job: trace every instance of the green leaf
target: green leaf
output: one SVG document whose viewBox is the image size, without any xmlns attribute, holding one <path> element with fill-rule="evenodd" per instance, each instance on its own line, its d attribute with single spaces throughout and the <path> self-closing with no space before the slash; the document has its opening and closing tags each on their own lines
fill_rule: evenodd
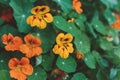
<svg viewBox="0 0 120 80">
<path fill-rule="evenodd" d="M 110 26 L 111 25 L 116 21 L 116 19 L 113 13 L 111 13 L 113 12 L 108 9 L 106 9 L 104 13 L 104 16 Z"/>
<path fill-rule="evenodd" d="M 0 18 L 0 25 L 3 24 L 4 21 Z"/>
<path fill-rule="evenodd" d="M 97 80 L 109 80 L 107 74 L 106 75 L 105 71 L 99 70 L 96 75 Z"/>
<path fill-rule="evenodd" d="M 37 27 L 36 30 L 31 32 L 31 34 L 33 34 L 35 36 L 39 37 L 41 39 L 42 43 L 41 48 L 42 46 L 43 52 L 43 53 L 47 53 L 53 46 L 55 42 L 56 34 L 53 28 L 51 27 L 47 27 L 47 28 L 43 30 L 39 30 Z"/>
<path fill-rule="evenodd" d="M 33 74 L 30 76 L 28 76 L 28 80 L 46 80 L 47 76 L 46 72 L 41 68 L 39 67 L 35 67 L 34 70 Z"/>
<path fill-rule="evenodd" d="M 89 39 L 86 35 L 82 33 L 83 34 L 76 35 L 75 38 L 74 42 L 76 47 L 80 52 L 85 54 L 86 53 L 90 51 L 90 43 Z"/>
<path fill-rule="evenodd" d="M 89 53 L 85 54 L 85 56 L 84 61 L 87 66 L 92 69 L 95 69 L 96 67 L 96 61 L 94 57 L 91 53 Z"/>
<path fill-rule="evenodd" d="M 102 58 L 100 54 L 96 51 L 92 51 L 92 55 L 95 57 L 96 61 L 98 61 Z"/>
<path fill-rule="evenodd" d="M 1 50 L 0 57 L 0 70 L 5 69 L 5 70 L 9 70 L 8 66 L 8 62 L 10 58 L 10 56 L 9 58 L 10 54 L 6 52 L 2 52 Z M 0 80 L 1 80 L 1 79 L 0 78 Z"/>
<path fill-rule="evenodd" d="M 118 1 L 116 0 L 112 1 L 114 0 L 102 0 L 100 1 L 108 7 L 106 8 L 113 8 L 117 5 Z"/>
<path fill-rule="evenodd" d="M 75 19 L 75 22 L 78 27 L 83 31 L 85 31 L 85 27 L 84 22 L 83 22 L 79 19 Z"/>
<path fill-rule="evenodd" d="M 88 78 L 86 78 L 86 76 L 82 73 L 76 73 L 76 75 L 75 73 L 71 79 L 72 80 L 88 80 Z"/>
<path fill-rule="evenodd" d="M 52 65 L 53 63 L 54 57 L 53 53 L 49 53 L 51 54 L 43 55 L 43 59 L 41 64 L 46 71 L 48 71 L 52 69 Z"/>
<path fill-rule="evenodd" d="M 106 35 L 106 27 L 104 25 L 100 20 L 96 20 L 96 18 L 93 18 L 92 23 L 91 23 L 97 32 L 101 33 L 102 35 Z"/>
<path fill-rule="evenodd" d="M 118 46 L 118 47 L 114 49 L 114 54 L 118 56 L 120 59 L 120 46 Z"/>
<path fill-rule="evenodd" d="M 14 80 L 12 79 L 11 79 L 8 71 L 6 70 L 0 70 L 0 80 Z"/>
<path fill-rule="evenodd" d="M 60 57 L 59 56 L 56 63 L 57 67 L 64 71 L 68 73 L 75 72 L 77 66 L 76 62 L 73 57 L 70 56 L 66 59 L 64 59 Z"/>
<path fill-rule="evenodd" d="M 104 50 L 111 50 L 113 48 L 113 44 L 110 42 L 109 42 L 105 39 L 100 39 L 100 47 Z"/>
<path fill-rule="evenodd" d="M 70 33 L 74 35 L 81 33 L 80 32 L 73 23 L 68 23 L 63 17 L 59 16 L 55 16 L 54 19 L 53 23 L 54 23 L 57 28 L 66 32 Z"/>
<path fill-rule="evenodd" d="M 117 73 L 117 69 L 113 68 L 111 68 L 110 71 L 110 79 L 114 79 L 116 77 Z"/>
<path fill-rule="evenodd" d="M 72 9 L 72 4 L 71 6 L 72 2 L 71 0 L 52 0 L 55 1 L 59 6 L 60 4 L 61 9 L 66 13 L 69 13 Z M 67 6 L 66 7 L 66 5 L 67 5 Z"/>
<path fill-rule="evenodd" d="M 42 56 L 40 56 L 42 55 L 38 56 L 34 59 L 36 59 L 36 66 L 40 65 L 42 62 Z"/>
<path fill-rule="evenodd" d="M 0 3 L 4 4 L 9 5 L 10 0 L 0 0 Z"/>
<path fill-rule="evenodd" d="M 110 36 L 114 38 L 118 35 L 118 31 L 116 29 L 110 28 L 108 32 L 108 36 Z"/>
<path fill-rule="evenodd" d="M 98 64 L 102 67 L 108 67 L 109 65 L 108 61 L 106 59 L 102 58 L 98 61 Z"/>
<path fill-rule="evenodd" d="M 9 3 L 12 8 L 13 8 L 15 20 L 16 20 L 18 29 L 20 32 L 26 33 L 30 31 L 31 29 L 31 27 L 27 24 L 26 19 L 30 14 L 30 11 L 33 6 L 33 3 L 28 1 L 26 2 L 23 0 L 11 0 L 10 3 Z"/>
</svg>

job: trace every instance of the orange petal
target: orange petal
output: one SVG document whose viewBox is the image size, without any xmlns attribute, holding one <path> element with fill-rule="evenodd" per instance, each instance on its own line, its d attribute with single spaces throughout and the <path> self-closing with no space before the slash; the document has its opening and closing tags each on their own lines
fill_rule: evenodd
<svg viewBox="0 0 120 80">
<path fill-rule="evenodd" d="M 29 53 L 29 49 L 30 50 L 29 48 L 30 47 L 24 44 L 20 46 L 20 51 L 25 54 Z"/>
<path fill-rule="evenodd" d="M 35 16 L 32 15 L 32 16 L 27 17 L 26 21 L 27 23 L 28 24 L 32 27 L 36 26 L 36 20 L 37 20 Z"/>
<path fill-rule="evenodd" d="M 32 49 L 34 56 L 39 56 L 42 52 L 42 48 L 38 47 L 32 48 L 33 50 Z"/>
<path fill-rule="evenodd" d="M 9 44 L 5 46 L 5 50 L 8 51 L 12 51 L 19 50 L 19 46 L 17 44 L 17 46 L 13 44 Z"/>
<path fill-rule="evenodd" d="M 29 59 L 25 57 L 23 57 L 20 62 L 20 65 L 26 65 L 30 63 Z"/>
<path fill-rule="evenodd" d="M 22 66 L 22 72 L 27 75 L 31 75 L 33 72 L 33 67 L 30 65 L 26 65 Z"/>
<path fill-rule="evenodd" d="M 14 37 L 13 36 L 10 32 L 7 36 L 5 33 L 2 37 L 2 41 L 4 44 L 8 44 L 9 42 L 13 40 Z"/>
<path fill-rule="evenodd" d="M 15 69 L 17 65 L 19 62 L 20 61 L 16 58 L 12 58 L 11 60 L 10 58 L 8 65 L 10 69 Z"/>
<path fill-rule="evenodd" d="M 15 69 L 16 70 L 10 70 L 10 77 L 13 78 L 14 78 L 18 80 L 26 80 L 26 78 L 27 78 L 25 74 L 20 71 Z"/>
<path fill-rule="evenodd" d="M 47 13 L 43 15 L 43 19 L 48 23 L 51 23 L 53 20 L 53 16 L 49 13 Z"/>
</svg>

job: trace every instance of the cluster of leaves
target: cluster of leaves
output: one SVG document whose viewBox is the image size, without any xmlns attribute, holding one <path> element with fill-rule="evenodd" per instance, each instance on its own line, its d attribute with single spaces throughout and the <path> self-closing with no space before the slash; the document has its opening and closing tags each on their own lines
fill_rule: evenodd
<svg viewBox="0 0 120 80">
<path fill-rule="evenodd" d="M 52 71 L 57 68 L 61 69 L 62 70 L 66 73 L 66 77 L 63 78 L 63 80 L 119 80 L 120 78 L 120 54 L 119 31 L 110 27 L 116 20 L 115 15 L 114 17 L 113 12 L 115 12 L 120 13 L 120 1 L 118 0 L 80 0 L 82 4 L 83 13 L 81 14 L 76 13 L 72 8 L 72 0 L 0 0 L 0 11 L 1 11 L 9 7 L 11 7 L 13 11 L 13 14 L 14 18 L 8 23 L 4 22 L 1 18 L 0 21 L 0 37 L 4 34 L 12 33 L 14 35 L 18 35 L 22 37 L 29 33 L 39 37 L 42 41 L 42 46 L 43 52 L 41 56 L 35 57 L 31 59 L 31 63 L 34 67 L 34 72 L 30 77 L 29 75 L 27 80 L 56 80 L 56 76 L 51 76 Z M 32 8 L 37 5 L 47 5 L 51 8 L 51 12 L 54 18 L 54 19 L 53 23 L 47 25 L 47 29 L 41 30 L 37 28 L 31 28 L 26 22 L 26 18 L 31 15 L 30 12 L 31 8 Z M 56 55 L 52 52 L 52 49 L 55 43 L 57 32 L 71 33 L 72 34 L 74 38 L 73 42 L 75 51 L 66 59 L 64 59 Z M 14 57 L 20 58 L 25 55 L 23 55 L 19 52 L 18 51 L 14 52 L 8 52 L 4 50 L 4 46 L 0 39 L 0 80 L 12 80 L 9 75 L 8 60 Z M 84 60 L 78 60 L 75 55 L 76 55 L 76 50 L 77 50 L 85 55 L 85 56 Z M 66 21 L 72 18 L 76 19 L 72 22 L 69 23 Z M 108 37 L 111 37 L 115 40 L 111 41 L 107 40 Z"/>
</svg>

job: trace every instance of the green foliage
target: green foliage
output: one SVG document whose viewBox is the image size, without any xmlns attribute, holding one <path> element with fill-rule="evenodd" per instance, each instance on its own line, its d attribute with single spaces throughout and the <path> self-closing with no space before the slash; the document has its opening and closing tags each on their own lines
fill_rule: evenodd
<svg viewBox="0 0 120 80">
<path fill-rule="evenodd" d="M 94 57 L 91 53 L 87 53 L 86 55 L 85 53 L 85 60 L 84 58 L 85 63 L 89 68 L 94 69 L 96 68 L 96 61 Z"/>
<path fill-rule="evenodd" d="M 25 2 L 24 0 L 23 1 L 11 0 L 10 3 L 9 3 L 12 8 L 13 8 L 14 12 L 14 16 L 16 20 L 18 29 L 21 33 L 22 32 L 26 33 L 30 31 L 31 30 L 30 26 L 26 23 L 26 19 L 30 14 L 30 10 L 33 6 L 33 3 L 29 1 Z"/>
<path fill-rule="evenodd" d="M 27 75 L 27 80 L 56 80 L 60 79 L 65 80 L 120 80 L 120 30 L 118 29 L 120 24 L 116 22 L 117 27 L 116 26 L 112 26 L 117 20 L 116 15 L 115 17 L 114 13 L 120 15 L 120 0 L 78 0 L 78 2 L 80 1 L 82 5 L 77 8 L 82 8 L 83 12 L 79 14 L 73 8 L 72 4 L 73 4 L 72 0 L 0 0 L 0 80 L 13 80 L 10 76 L 10 72 L 9 74 L 10 69 L 8 65 L 10 59 L 12 58 L 16 58 L 20 59 L 23 57 L 27 57 L 22 52 L 18 50 L 16 51 L 7 51 L 5 50 L 5 46 L 13 43 L 10 38 L 5 39 L 9 42 L 2 42 L 2 37 L 4 34 L 8 34 L 10 33 L 14 36 L 20 36 L 23 41 L 23 43 L 27 43 L 24 39 L 24 38 L 27 34 L 31 34 L 34 36 L 38 37 L 41 41 L 42 42 L 40 46 L 38 46 L 42 48 L 42 52 L 39 56 L 35 56 L 31 58 L 29 58 L 30 62 L 34 69 L 33 68 L 33 72 L 31 75 Z M 46 23 L 47 25 L 45 29 L 40 29 L 37 27 L 31 27 L 31 26 L 27 24 L 26 19 L 33 14 L 31 14 L 31 9 L 36 6 L 41 6 L 44 5 L 49 6 L 50 10 L 48 13 L 51 13 L 53 17 L 53 22 L 49 23 L 44 19 L 49 19 L 49 16 L 45 17 L 46 13 L 41 15 L 40 13 L 39 18 L 42 17 Z M 69 54 L 69 57 L 65 59 L 56 54 L 54 53 L 53 49 L 56 43 L 56 38 L 59 33 L 69 33 L 73 36 L 73 40 L 71 42 L 73 45 L 74 50 L 73 52 Z M 42 21 L 37 17 L 38 21 L 33 21 L 37 19 L 34 16 L 34 19 L 30 21 L 33 25 L 34 23 L 38 24 Z M 38 43 L 31 40 L 27 42 L 29 43 L 34 45 L 28 47 L 33 47 L 37 45 L 37 44 Z M 6 8 L 11 8 L 12 10 L 12 15 L 8 12 L 4 12 Z M 6 22 L 5 23 L 4 19 L 9 19 L 13 14 L 13 18 L 12 18 Z M 78 56 L 77 53 L 83 54 L 81 59 L 77 59 L 82 55 Z M 64 45 L 67 50 L 69 49 L 69 44 L 67 47 Z M 64 52 L 64 49 L 60 49 L 62 50 L 57 52 Z M 37 49 L 33 51 L 37 52 Z M 76 1 L 76 5 L 77 7 L 77 3 Z M 59 45 L 58 48 L 60 48 Z M 43 11 L 45 10 L 40 10 Z M 17 42 L 19 41 L 14 41 Z"/>
<path fill-rule="evenodd" d="M 88 80 L 88 78 L 86 78 L 86 76 L 82 73 L 78 73 L 74 74 L 71 80 Z"/>
<path fill-rule="evenodd" d="M 76 63 L 73 57 L 70 57 L 66 59 L 64 59 L 60 57 L 58 57 L 57 60 L 56 65 L 62 70 L 68 73 L 75 72 L 77 64 Z"/>
<path fill-rule="evenodd" d="M 46 80 L 47 76 L 46 72 L 40 67 L 35 67 L 34 73 L 30 76 L 29 75 L 28 80 Z"/>
</svg>

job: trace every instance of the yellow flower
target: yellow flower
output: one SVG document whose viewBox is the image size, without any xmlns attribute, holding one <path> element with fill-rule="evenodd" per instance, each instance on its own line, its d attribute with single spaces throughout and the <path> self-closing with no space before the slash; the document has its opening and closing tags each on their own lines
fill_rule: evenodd
<svg viewBox="0 0 120 80">
<path fill-rule="evenodd" d="M 37 26 L 39 29 L 43 29 L 46 28 L 47 24 L 47 23 L 51 23 L 53 21 L 53 17 L 52 14 L 48 13 L 50 10 L 51 9 L 47 6 L 37 6 L 33 8 L 32 7 L 31 12 L 33 15 L 28 17 L 26 21 L 27 21 L 27 25 L 28 24 L 32 27 L 33 27 Z"/>
<path fill-rule="evenodd" d="M 72 42 L 73 38 L 74 37 L 70 34 L 69 33 L 64 35 L 64 33 L 60 33 L 56 38 L 56 43 L 58 43 L 54 46 L 53 51 L 54 53 L 60 55 L 60 57 L 64 58 L 68 58 L 69 54 L 69 53 L 73 53 L 74 50 L 73 45 L 71 42 Z"/>
</svg>

